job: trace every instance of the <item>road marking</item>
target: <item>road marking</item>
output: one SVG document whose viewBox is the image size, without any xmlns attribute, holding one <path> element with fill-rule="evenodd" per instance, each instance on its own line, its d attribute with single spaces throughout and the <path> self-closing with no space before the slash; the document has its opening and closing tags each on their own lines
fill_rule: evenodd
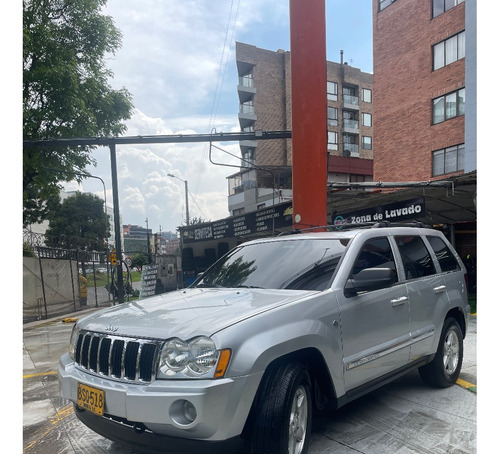
<svg viewBox="0 0 500 454">
<path fill-rule="evenodd" d="M 456 380 L 456 384 L 475 393 L 477 393 L 477 385 L 472 384 L 466 381 L 459 378 Z"/>
<path fill-rule="evenodd" d="M 23 450 L 23 454 L 34 446 L 58 426 L 58 424 L 66 418 L 73 414 L 73 404 L 69 404 L 56 411 L 56 415 L 49 419 L 49 427 L 44 430 L 37 438 L 37 439 L 28 444 Z"/>
<path fill-rule="evenodd" d="M 53 375 L 57 374 L 57 371 L 46 371 L 48 372 L 44 372 L 32 374 L 23 375 L 23 379 L 37 377 L 52 375 Z"/>
</svg>

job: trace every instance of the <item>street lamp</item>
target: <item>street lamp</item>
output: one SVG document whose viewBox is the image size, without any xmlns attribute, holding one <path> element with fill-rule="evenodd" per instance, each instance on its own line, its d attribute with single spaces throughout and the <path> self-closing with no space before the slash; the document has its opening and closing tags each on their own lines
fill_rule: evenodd
<svg viewBox="0 0 500 454">
<path fill-rule="evenodd" d="M 185 193 L 186 213 L 186 225 L 189 225 L 190 223 L 189 216 L 188 197 L 188 183 L 187 181 L 180 178 L 175 175 L 171 174 L 167 174 L 169 177 L 176 178 L 179 180 L 184 182 L 185 186 Z"/>
</svg>

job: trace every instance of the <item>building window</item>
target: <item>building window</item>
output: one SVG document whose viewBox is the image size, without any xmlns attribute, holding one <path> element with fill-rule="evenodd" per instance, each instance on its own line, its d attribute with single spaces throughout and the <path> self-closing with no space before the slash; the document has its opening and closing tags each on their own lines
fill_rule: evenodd
<svg viewBox="0 0 500 454">
<path fill-rule="evenodd" d="M 395 2 L 397 0 L 379 0 L 379 10 L 381 11 L 387 7 L 391 4 Z"/>
<path fill-rule="evenodd" d="M 372 90 L 370 89 L 363 88 L 362 91 L 362 101 L 367 103 L 371 103 L 372 101 Z"/>
<path fill-rule="evenodd" d="M 328 135 L 328 150 L 338 150 L 338 133 L 336 132 L 330 132 L 329 130 Z"/>
<path fill-rule="evenodd" d="M 338 86 L 337 82 L 329 82 L 328 80 L 327 85 L 327 99 L 333 101 L 338 101 Z"/>
<path fill-rule="evenodd" d="M 362 125 L 364 126 L 371 127 L 372 125 L 372 115 L 369 113 L 362 113 Z"/>
<path fill-rule="evenodd" d="M 242 160 L 241 167 L 254 167 L 255 165 L 255 148 L 246 148 L 242 150 Z"/>
<path fill-rule="evenodd" d="M 338 126 L 338 109 L 333 107 L 328 107 L 327 110 L 328 116 L 328 120 L 327 122 L 328 126 Z"/>
<path fill-rule="evenodd" d="M 465 57 L 465 33 L 464 31 L 447 39 L 433 46 L 433 70 L 439 69 L 456 61 Z"/>
<path fill-rule="evenodd" d="M 433 124 L 437 124 L 449 119 L 466 114 L 465 113 L 465 88 L 442 96 L 433 100 Z"/>
<path fill-rule="evenodd" d="M 465 0 L 433 0 L 433 17 L 436 17 L 445 12 L 451 9 L 464 1 Z"/>
<path fill-rule="evenodd" d="M 437 150 L 432 153 L 432 175 L 435 176 L 452 173 L 464 170 L 464 162 L 465 148 L 464 144 L 460 144 L 460 145 L 449 147 L 443 149 Z"/>
<path fill-rule="evenodd" d="M 362 148 L 366 150 L 371 150 L 372 148 L 372 137 L 370 136 L 362 136 Z"/>
</svg>

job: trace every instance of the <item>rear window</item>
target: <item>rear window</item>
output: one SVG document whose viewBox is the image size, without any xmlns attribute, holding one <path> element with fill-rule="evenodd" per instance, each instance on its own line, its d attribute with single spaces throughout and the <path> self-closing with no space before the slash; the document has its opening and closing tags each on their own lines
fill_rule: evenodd
<svg viewBox="0 0 500 454">
<path fill-rule="evenodd" d="M 426 237 L 435 253 L 439 263 L 441 267 L 442 272 L 449 272 L 459 270 L 460 266 L 453 253 L 452 252 L 442 239 L 436 236 L 428 236 Z"/>
<path fill-rule="evenodd" d="M 431 275 L 436 273 L 435 267 L 429 252 L 420 236 L 415 236 L 409 235 L 407 236 L 396 236 L 395 239 L 402 258 L 404 269 L 406 279 L 414 279 Z"/>
</svg>

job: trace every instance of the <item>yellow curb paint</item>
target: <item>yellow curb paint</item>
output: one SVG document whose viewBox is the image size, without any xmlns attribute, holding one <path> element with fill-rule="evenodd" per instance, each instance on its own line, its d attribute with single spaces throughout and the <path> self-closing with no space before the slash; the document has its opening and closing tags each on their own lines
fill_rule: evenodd
<svg viewBox="0 0 500 454">
<path fill-rule="evenodd" d="M 52 375 L 58 374 L 57 373 L 57 371 L 50 371 L 46 372 L 38 373 L 33 374 L 23 375 L 23 379 L 37 377 Z"/>
<path fill-rule="evenodd" d="M 459 378 L 456 380 L 456 384 L 466 389 L 469 389 L 474 391 L 477 389 L 477 385 L 472 384 L 466 381 Z"/>
<path fill-rule="evenodd" d="M 42 432 L 40 434 L 37 439 L 33 441 L 29 444 L 23 449 L 23 453 L 30 449 L 34 446 L 52 431 L 56 428 L 59 423 L 69 416 L 73 415 L 73 405 L 69 404 L 57 411 L 55 416 L 51 417 L 49 421 L 49 427 Z"/>
</svg>

